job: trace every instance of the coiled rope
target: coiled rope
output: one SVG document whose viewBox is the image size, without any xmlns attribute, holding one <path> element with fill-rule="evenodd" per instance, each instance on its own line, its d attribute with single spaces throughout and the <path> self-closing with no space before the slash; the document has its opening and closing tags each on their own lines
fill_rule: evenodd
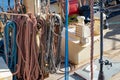
<svg viewBox="0 0 120 80">
<path fill-rule="evenodd" d="M 48 41 L 50 42 L 48 50 L 49 50 L 48 55 L 49 53 L 49 60 L 50 58 L 49 62 L 50 61 L 49 63 L 50 67 L 49 65 L 50 72 L 54 73 L 54 71 L 55 73 L 57 69 L 55 69 L 60 67 L 61 60 L 61 56 L 60 52 L 61 48 L 61 39 L 62 25 L 61 17 L 57 14 L 53 14 L 51 17 L 50 23 L 51 23 L 49 31 L 49 36 L 47 37 L 49 37 Z"/>
<path fill-rule="evenodd" d="M 36 18 L 33 15 L 29 14 L 29 17 L 25 17 L 24 15 L 24 17 L 19 15 L 20 16 L 15 16 L 14 19 L 15 23 L 16 21 L 17 27 L 17 33 L 16 40 L 18 48 L 18 57 L 19 55 L 18 59 L 17 70 L 14 74 L 17 74 L 17 78 L 19 78 L 16 80 L 43 80 L 42 77 L 41 71 L 39 65 L 38 59 L 39 55 L 39 49 L 38 49 L 36 41 L 37 28 L 36 24 L 37 24 Z"/>
<path fill-rule="evenodd" d="M 59 69 L 61 61 L 61 56 L 60 52 L 61 48 L 61 38 L 62 26 L 63 28 L 61 18 L 58 14 L 50 14 L 49 17 L 49 19 L 44 19 L 43 16 L 41 16 L 37 17 L 37 22 L 38 26 L 40 43 L 39 50 L 40 54 L 39 52 L 39 62 L 40 68 L 42 71 L 43 77 L 47 77 L 48 75 L 48 73 L 56 73 L 57 69 Z"/>
<path fill-rule="evenodd" d="M 15 22 L 11 21 L 8 21 L 6 24 L 5 28 L 4 29 L 4 42 L 5 48 L 4 47 L 5 51 L 6 58 L 5 56 L 6 60 L 6 61 L 10 70 L 13 72 L 17 71 L 16 70 L 17 58 L 17 51 L 16 38 L 16 34 L 17 28 Z M 16 76 L 15 75 L 13 79 L 16 80 Z"/>
<path fill-rule="evenodd" d="M 47 45 L 49 44 L 49 40 L 48 42 L 47 39 L 48 34 L 47 36 L 48 31 L 47 22 L 45 25 L 45 21 L 46 22 L 44 18 L 40 17 L 37 17 L 37 25 L 39 33 L 40 46 L 39 47 L 39 65 L 41 70 L 42 78 L 42 79 L 48 76 L 49 71 L 48 66 L 48 61 L 47 56 L 48 58 L 47 51 Z"/>
</svg>

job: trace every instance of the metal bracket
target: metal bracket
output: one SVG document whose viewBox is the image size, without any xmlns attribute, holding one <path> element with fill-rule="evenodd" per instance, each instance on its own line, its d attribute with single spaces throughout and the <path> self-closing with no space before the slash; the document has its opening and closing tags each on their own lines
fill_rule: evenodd
<svg viewBox="0 0 120 80">
<path fill-rule="evenodd" d="M 103 59 L 102 61 L 100 58 L 99 63 L 106 65 L 105 66 L 109 65 L 108 66 L 112 67 L 112 62 L 111 62 L 108 60 L 103 61 Z"/>
</svg>

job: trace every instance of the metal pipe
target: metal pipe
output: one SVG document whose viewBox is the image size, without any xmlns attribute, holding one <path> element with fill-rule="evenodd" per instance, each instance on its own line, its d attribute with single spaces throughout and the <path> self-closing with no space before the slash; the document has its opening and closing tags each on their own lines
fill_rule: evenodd
<svg viewBox="0 0 120 80">
<path fill-rule="evenodd" d="M 100 68 L 99 73 L 98 80 L 104 80 L 103 66 L 103 0 L 99 0 L 100 2 L 100 60 L 99 58 Z"/>
<path fill-rule="evenodd" d="M 100 0 L 100 72 L 103 72 L 103 0 Z"/>
<path fill-rule="evenodd" d="M 69 80 L 69 77 L 67 76 L 69 76 L 68 63 L 69 50 L 67 49 L 69 49 L 68 46 L 68 0 L 64 0 L 66 1 L 65 4 L 66 4 L 65 9 L 66 10 L 65 15 L 65 28 L 66 26 L 65 33 L 65 80 Z"/>
</svg>

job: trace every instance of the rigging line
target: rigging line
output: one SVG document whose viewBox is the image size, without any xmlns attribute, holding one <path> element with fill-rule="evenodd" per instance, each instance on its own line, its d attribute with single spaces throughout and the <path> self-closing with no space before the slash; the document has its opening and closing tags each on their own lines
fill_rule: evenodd
<svg viewBox="0 0 120 80">
<path fill-rule="evenodd" d="M 5 15 L 18 16 L 23 16 L 29 18 L 28 14 L 23 14 L 11 13 L 4 12 L 0 12 L 0 15 Z"/>
<path fill-rule="evenodd" d="M 90 20 L 91 24 L 91 49 L 90 60 L 91 74 L 91 80 L 93 80 L 93 63 L 94 49 L 94 9 L 93 8 L 94 4 L 94 0 L 90 0 L 90 12 L 91 22 Z"/>
<path fill-rule="evenodd" d="M 68 46 L 69 48 L 68 43 L 68 2 L 69 4 L 68 0 L 65 0 L 65 5 L 66 3 L 65 10 L 66 10 L 65 15 L 65 28 L 66 26 L 65 33 L 65 80 L 69 80 L 69 76 L 68 78 L 69 75 L 68 66 L 68 60 L 69 52 L 68 48 L 69 50 Z"/>
</svg>

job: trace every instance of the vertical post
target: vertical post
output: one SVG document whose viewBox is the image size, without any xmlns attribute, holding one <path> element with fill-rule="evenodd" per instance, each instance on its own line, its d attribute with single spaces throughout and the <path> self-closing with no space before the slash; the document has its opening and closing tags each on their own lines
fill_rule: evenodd
<svg viewBox="0 0 120 80">
<path fill-rule="evenodd" d="M 103 0 L 100 0 L 100 61 L 99 59 L 100 65 L 100 69 L 99 76 L 98 80 L 104 80 L 103 67 Z"/>
<path fill-rule="evenodd" d="M 103 59 L 103 0 L 100 0 L 100 71 L 103 71 L 103 61 L 102 63 Z"/>
<path fill-rule="evenodd" d="M 94 51 L 94 8 L 93 10 L 94 4 L 94 0 L 90 0 L 89 3 L 90 1 L 89 5 L 90 3 L 90 17 L 91 21 L 90 19 L 91 27 L 91 31 L 90 29 L 91 33 L 91 48 L 90 61 L 91 75 L 91 79 L 89 80 L 93 80 L 94 75 L 92 74 L 94 73 L 93 69 L 93 65 Z"/>
<path fill-rule="evenodd" d="M 65 80 L 69 80 L 68 75 L 69 75 L 68 64 L 68 58 L 69 54 L 68 56 L 69 53 L 68 48 L 69 50 L 68 45 L 68 0 L 65 0 L 65 5 L 66 3 L 65 10 L 66 10 L 65 15 L 65 28 L 66 26 L 65 33 Z"/>
</svg>

